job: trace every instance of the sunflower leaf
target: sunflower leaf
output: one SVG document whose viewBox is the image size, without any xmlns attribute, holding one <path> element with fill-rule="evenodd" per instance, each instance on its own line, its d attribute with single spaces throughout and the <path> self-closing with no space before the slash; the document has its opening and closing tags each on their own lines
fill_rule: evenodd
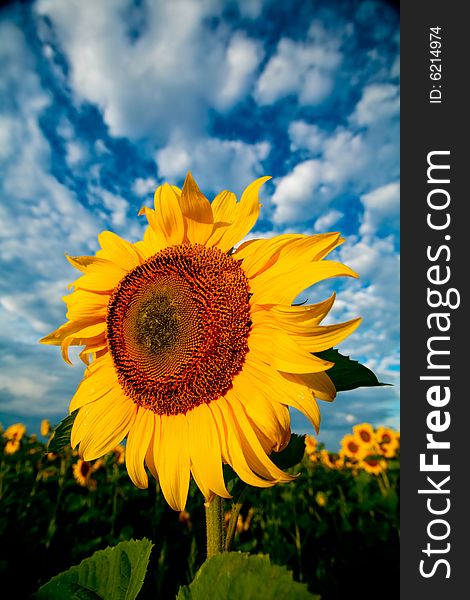
<svg viewBox="0 0 470 600">
<path fill-rule="evenodd" d="M 278 452 L 274 452 L 269 456 L 274 464 L 283 470 L 292 467 L 301 462 L 305 451 L 305 436 L 293 433 L 292 434 L 289 443 L 284 450 Z"/>
<path fill-rule="evenodd" d="M 115 600 L 134 600 L 142 587 L 147 569 L 151 550 L 154 545 L 145 538 L 141 540 L 123 541 L 116 546 L 97 551 L 90 557 L 84 560 L 77 566 L 73 566 L 69 570 L 54 577 L 39 589 L 35 596 L 35 600 L 60 600 L 67 598 L 74 600 L 89 600 L 111 598 Z"/>
<path fill-rule="evenodd" d="M 71 433 L 74 421 L 79 409 L 77 409 L 61 421 L 57 427 L 55 428 L 47 446 L 47 452 L 57 453 L 65 447 L 70 445 Z"/>
<path fill-rule="evenodd" d="M 341 355 L 336 349 L 332 348 L 324 351 L 315 353 L 316 357 L 335 363 L 333 367 L 326 372 L 335 386 L 337 392 L 352 390 L 360 387 L 385 386 L 390 384 L 380 382 L 372 371 L 357 361 L 351 359 L 347 356 Z"/>
<path fill-rule="evenodd" d="M 250 599 L 259 598 L 261 589 L 263 600 L 277 600 L 284 597 L 294 600 L 319 600 L 319 596 L 312 595 L 307 589 L 306 585 L 294 581 L 291 572 L 284 567 L 272 565 L 267 555 L 251 555 L 239 552 L 226 552 L 207 559 L 197 573 L 192 583 L 179 589 L 177 600 L 205 600 L 209 598 L 220 600 L 227 598 L 243 598 Z"/>
</svg>

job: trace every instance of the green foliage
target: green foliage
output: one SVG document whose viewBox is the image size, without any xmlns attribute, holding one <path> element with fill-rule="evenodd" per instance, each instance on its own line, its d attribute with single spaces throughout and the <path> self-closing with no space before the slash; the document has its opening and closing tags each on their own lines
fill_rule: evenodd
<svg viewBox="0 0 470 600">
<path fill-rule="evenodd" d="M 71 433 L 74 421 L 79 410 L 76 410 L 61 421 L 59 425 L 54 430 L 47 447 L 47 451 L 57 453 L 70 444 Z"/>
<path fill-rule="evenodd" d="M 36 600 L 61 600 L 65 598 L 84 600 L 99 598 L 117 600 L 134 600 L 141 589 L 149 561 L 150 553 L 153 545 L 147 538 L 139 541 L 134 540 L 122 542 L 116 546 L 95 552 L 91 557 L 84 560 L 78 565 L 52 578 L 50 582 L 41 587 L 36 596 Z"/>
<path fill-rule="evenodd" d="M 271 460 L 280 468 L 284 470 L 293 467 L 299 463 L 300 463 L 304 455 L 305 449 L 305 436 L 292 433 L 289 443 L 283 451 L 279 452 L 273 452 L 270 456 Z"/>
<path fill-rule="evenodd" d="M 58 454 L 46 454 L 46 445 L 32 436 L 24 435 L 18 451 L 10 455 L 4 453 L 0 436 L 0 578 L 5 589 L 14 589 L 17 598 L 28 598 L 54 576 L 87 559 L 95 552 L 131 539 L 148 538 L 156 545 L 150 555 L 149 568 L 137 600 L 175 597 L 180 586 L 188 585 L 205 559 L 205 535 L 203 499 L 197 487 L 191 482 L 185 516 L 171 511 L 152 479 L 147 490 L 137 489 L 129 479 L 124 465 L 116 462 L 117 455 L 110 453 L 102 460 L 90 464 L 95 468 L 85 486 L 75 482 L 72 469 L 78 458 L 67 445 Z M 323 600 L 333 600 L 349 596 L 351 589 L 381 589 L 381 600 L 398 598 L 399 564 L 399 456 L 387 460 L 387 471 L 379 476 L 344 468 L 331 469 L 320 462 L 317 451 L 316 463 L 305 457 L 288 471 L 298 476 L 295 481 L 266 489 L 250 488 L 243 504 L 232 547 L 236 551 L 267 554 L 273 564 L 287 566 L 295 581 L 304 583 L 310 593 L 319 594 Z M 83 591 L 69 591 L 62 598 L 83 598 Z M 301 451 L 300 437 L 293 436 L 293 443 Z M 225 505 L 225 512 L 232 508 L 229 500 Z M 235 475 L 226 469 L 227 480 Z"/>
<path fill-rule="evenodd" d="M 207 559 L 198 572 L 193 582 L 189 586 L 181 587 L 176 600 L 205 600 L 209 598 L 216 600 L 238 599 L 251 600 L 261 599 L 266 600 L 278 600 L 283 597 L 295 600 L 315 600 L 319 596 L 314 596 L 308 592 L 306 585 L 294 581 L 291 573 L 285 567 L 281 567 L 271 564 L 268 556 L 259 554 L 251 556 L 247 553 L 227 552 Z"/>
<path fill-rule="evenodd" d="M 334 384 L 337 392 L 346 391 L 362 387 L 380 386 L 389 385 L 380 382 L 372 371 L 360 363 L 340 354 L 336 349 L 332 348 L 321 352 L 316 352 L 315 355 L 322 359 L 335 363 L 333 367 L 326 372 Z"/>
</svg>

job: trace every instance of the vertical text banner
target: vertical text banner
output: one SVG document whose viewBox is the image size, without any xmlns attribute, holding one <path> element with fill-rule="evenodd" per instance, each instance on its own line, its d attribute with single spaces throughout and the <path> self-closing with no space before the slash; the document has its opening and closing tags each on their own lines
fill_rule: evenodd
<svg viewBox="0 0 470 600">
<path fill-rule="evenodd" d="M 450 599 L 467 597 L 470 577 L 470 422 L 470 318 L 469 307 L 470 219 L 468 215 L 470 203 L 470 103 L 467 96 L 468 24 L 464 14 L 465 4 L 454 0 L 418 2 L 401 2 L 401 241 L 402 276 L 401 281 L 401 462 L 402 481 L 401 498 L 401 599 Z"/>
</svg>

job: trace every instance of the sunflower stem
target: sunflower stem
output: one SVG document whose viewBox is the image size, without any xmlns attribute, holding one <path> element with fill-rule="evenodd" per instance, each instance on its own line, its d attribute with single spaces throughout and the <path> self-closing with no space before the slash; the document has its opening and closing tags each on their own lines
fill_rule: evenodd
<svg viewBox="0 0 470 600">
<path fill-rule="evenodd" d="M 205 504 L 206 522 L 207 550 L 207 559 L 222 552 L 224 545 L 224 528 L 223 499 L 216 495 L 209 505 Z"/>
</svg>

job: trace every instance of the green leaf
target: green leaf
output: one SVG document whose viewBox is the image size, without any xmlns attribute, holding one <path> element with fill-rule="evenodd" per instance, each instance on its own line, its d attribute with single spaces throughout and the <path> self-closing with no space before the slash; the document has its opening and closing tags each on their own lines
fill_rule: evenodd
<svg viewBox="0 0 470 600">
<path fill-rule="evenodd" d="M 70 445 L 71 432 L 75 418 L 78 412 L 78 409 L 72 413 L 61 421 L 54 431 L 47 445 L 47 452 L 57 453 L 65 447 Z"/>
<path fill-rule="evenodd" d="M 116 546 L 95 552 L 91 557 L 83 560 L 78 566 L 74 566 L 67 571 L 56 576 L 43 586 L 39 590 L 35 596 L 36 600 L 62 600 L 66 598 L 72 600 L 134 600 L 143 584 L 153 544 L 145 538 L 141 540 L 123 541 Z"/>
<path fill-rule="evenodd" d="M 292 433 L 289 443 L 285 449 L 280 452 L 274 452 L 270 455 L 270 459 L 280 468 L 284 470 L 285 469 L 292 467 L 301 462 L 305 451 L 305 436 Z"/>
<path fill-rule="evenodd" d="M 272 565 L 267 555 L 250 555 L 246 553 L 234 552 L 226 552 L 207 559 L 197 573 L 192 583 L 179 589 L 177 600 L 231 600 L 241 599 L 246 600 L 278 600 L 283 597 L 292 600 L 317 600 L 320 598 L 309 593 L 306 585 L 294 581 L 291 573 L 284 567 Z"/>
<path fill-rule="evenodd" d="M 337 392 L 355 389 L 359 387 L 384 386 L 389 384 L 379 382 L 375 374 L 369 369 L 360 363 L 340 354 L 336 349 L 332 348 L 324 351 L 315 353 L 319 358 L 335 363 L 333 367 L 326 372 L 333 382 Z"/>
</svg>

